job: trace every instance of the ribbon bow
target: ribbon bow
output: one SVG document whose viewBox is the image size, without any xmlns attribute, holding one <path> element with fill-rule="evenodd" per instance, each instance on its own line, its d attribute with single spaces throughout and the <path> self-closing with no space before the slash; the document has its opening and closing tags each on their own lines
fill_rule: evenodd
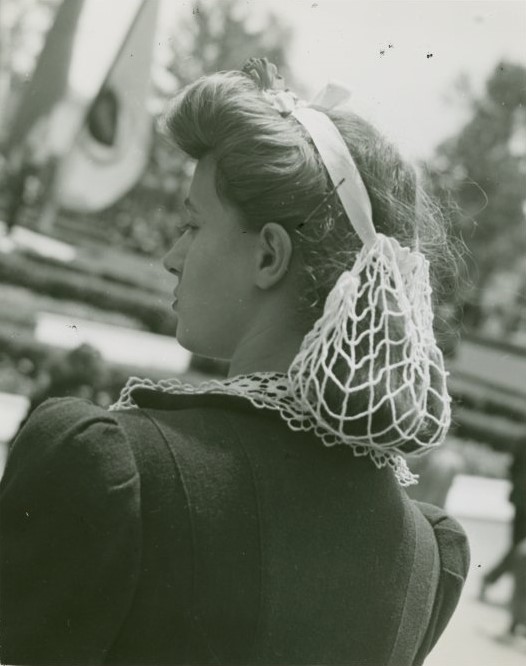
<svg viewBox="0 0 526 666">
<path fill-rule="evenodd" d="M 297 108 L 317 106 L 325 110 L 330 110 L 347 101 L 351 97 L 351 92 L 342 84 L 336 81 L 332 81 L 327 84 L 308 102 L 299 98 L 296 94 L 289 90 L 277 89 L 268 89 L 262 90 L 263 95 L 282 116 L 287 116 L 294 112 Z"/>
</svg>

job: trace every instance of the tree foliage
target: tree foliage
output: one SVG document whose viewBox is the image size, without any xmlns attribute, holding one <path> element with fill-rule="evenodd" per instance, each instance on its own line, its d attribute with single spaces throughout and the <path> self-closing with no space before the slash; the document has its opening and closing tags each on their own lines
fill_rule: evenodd
<svg viewBox="0 0 526 666">
<path fill-rule="evenodd" d="M 282 74 L 290 81 L 290 72 L 287 65 L 285 46 L 291 40 L 291 29 L 283 24 L 274 14 L 267 12 L 254 15 L 254 7 L 241 0 L 200 0 L 193 7 L 192 14 L 182 21 L 172 42 L 172 56 L 169 68 L 180 86 L 190 83 L 200 76 L 221 70 L 239 69 L 250 56 L 264 56 L 277 65 Z"/>
<path fill-rule="evenodd" d="M 484 300 L 498 276 L 504 273 L 517 275 L 523 268 L 522 263 L 526 246 L 525 221 L 526 193 L 525 189 L 526 161 L 526 69 L 521 65 L 503 62 L 498 64 L 487 80 L 483 94 L 478 96 L 472 95 L 469 100 L 471 117 L 457 134 L 440 145 L 431 166 L 431 175 L 434 186 L 441 195 L 451 197 L 455 205 L 452 214 L 453 230 L 464 242 L 469 250 L 468 265 L 471 274 L 468 287 L 458 292 L 459 306 L 465 310 L 467 326 L 480 326 L 484 324 Z M 510 305 L 519 307 L 520 290 L 516 285 L 507 296 L 516 302 Z"/>
</svg>

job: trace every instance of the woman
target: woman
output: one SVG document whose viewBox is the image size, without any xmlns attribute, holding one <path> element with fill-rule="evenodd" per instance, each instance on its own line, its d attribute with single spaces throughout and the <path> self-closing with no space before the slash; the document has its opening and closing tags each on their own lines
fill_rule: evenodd
<svg viewBox="0 0 526 666">
<path fill-rule="evenodd" d="M 2 485 L 2 659 L 10 663 L 233 664 L 421 664 L 444 628 L 456 604 L 467 572 L 468 549 L 461 527 L 438 509 L 410 502 L 402 487 L 415 481 L 401 455 L 439 445 L 448 427 L 449 409 L 442 358 L 433 337 L 427 264 L 420 253 L 403 248 L 425 247 L 430 230 L 442 236 L 412 172 L 373 128 L 349 111 L 328 109 L 342 91 L 329 89 L 312 109 L 285 90 L 275 67 L 263 59 L 251 59 L 242 72 L 224 72 L 200 79 L 176 96 L 165 122 L 172 139 L 198 163 L 186 203 L 188 215 L 163 263 L 173 277 L 178 341 L 196 354 L 230 360 L 230 377 L 194 388 L 172 381 L 158 383 L 131 379 L 109 413 L 79 399 L 50 400 L 36 411 L 16 441 Z"/>
</svg>

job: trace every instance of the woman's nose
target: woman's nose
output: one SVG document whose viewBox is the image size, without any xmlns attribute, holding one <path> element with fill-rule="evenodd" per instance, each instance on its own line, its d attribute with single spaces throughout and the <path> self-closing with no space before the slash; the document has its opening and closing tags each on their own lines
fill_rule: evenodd
<svg viewBox="0 0 526 666">
<path fill-rule="evenodd" d="M 181 272 L 183 263 L 183 250 L 181 242 L 181 238 L 174 243 L 172 247 L 166 254 L 163 258 L 162 261 L 164 268 L 169 272 L 173 274 L 178 274 Z"/>
</svg>

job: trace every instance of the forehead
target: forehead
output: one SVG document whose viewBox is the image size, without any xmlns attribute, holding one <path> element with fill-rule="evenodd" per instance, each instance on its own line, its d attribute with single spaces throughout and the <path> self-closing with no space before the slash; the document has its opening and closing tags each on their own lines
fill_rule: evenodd
<svg viewBox="0 0 526 666">
<path fill-rule="evenodd" d="M 216 164 L 213 156 L 207 155 L 199 160 L 196 166 L 193 177 L 188 196 L 190 208 L 194 208 L 198 215 L 203 218 L 215 220 L 215 223 L 222 223 L 237 228 L 244 225 L 244 218 L 241 212 L 235 205 L 230 203 L 224 199 L 219 198 L 216 188 Z"/>
<path fill-rule="evenodd" d="M 216 167 L 215 162 L 211 156 L 205 156 L 197 162 L 189 192 L 189 198 L 192 205 L 202 212 L 217 212 L 223 205 L 217 194 L 215 183 Z"/>
</svg>

